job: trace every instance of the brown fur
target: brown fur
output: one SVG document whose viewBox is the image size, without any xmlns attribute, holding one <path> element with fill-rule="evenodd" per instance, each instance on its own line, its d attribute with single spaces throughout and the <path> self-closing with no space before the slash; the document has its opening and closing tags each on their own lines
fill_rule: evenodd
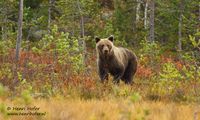
<svg viewBox="0 0 200 120">
<path fill-rule="evenodd" d="M 108 73 L 110 73 L 114 77 L 113 81 L 116 83 L 119 83 L 120 79 L 124 81 L 127 84 L 132 83 L 134 74 L 136 73 L 137 67 L 137 59 L 135 54 L 129 50 L 125 48 L 120 47 L 116 47 L 113 43 L 114 37 L 112 36 L 108 37 L 110 38 L 103 39 L 95 38 L 96 40 L 97 61 L 98 72 L 101 80 L 103 83 L 107 78 L 108 80 Z"/>
</svg>

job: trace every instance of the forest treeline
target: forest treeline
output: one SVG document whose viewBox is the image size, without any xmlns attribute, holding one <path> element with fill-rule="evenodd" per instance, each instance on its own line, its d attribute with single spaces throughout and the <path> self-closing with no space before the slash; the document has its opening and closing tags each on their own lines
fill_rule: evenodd
<svg viewBox="0 0 200 120">
<path fill-rule="evenodd" d="M 53 25 L 57 25 L 60 32 L 66 32 L 73 36 L 77 37 L 90 36 L 89 42 L 91 42 L 93 37 L 96 36 L 106 37 L 112 34 L 116 36 L 117 40 L 124 41 L 130 45 L 137 46 L 140 42 L 142 40 L 146 39 L 150 41 L 156 41 L 162 44 L 165 48 L 176 50 L 192 50 L 192 45 L 188 35 L 197 36 L 196 41 L 199 39 L 199 34 L 198 36 L 200 20 L 200 4 L 198 0 L 166 0 L 168 1 L 160 0 L 24 0 L 23 4 L 23 40 L 39 41 L 43 35 L 47 34 Z M 1 10 L 0 14 L 1 40 L 16 39 L 19 11 L 19 0 L 3 0 L 0 2 Z"/>
</svg>

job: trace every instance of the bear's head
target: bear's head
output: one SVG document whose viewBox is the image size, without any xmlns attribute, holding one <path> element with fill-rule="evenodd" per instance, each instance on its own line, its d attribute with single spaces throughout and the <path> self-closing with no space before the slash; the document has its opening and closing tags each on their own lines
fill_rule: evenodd
<svg viewBox="0 0 200 120">
<path fill-rule="evenodd" d="M 109 56 L 111 56 L 113 53 L 113 47 L 114 45 L 113 44 L 114 38 L 111 34 L 111 36 L 107 38 L 101 39 L 97 37 L 95 37 L 96 43 L 96 47 L 97 51 L 100 56 L 106 56 L 104 57 Z"/>
</svg>

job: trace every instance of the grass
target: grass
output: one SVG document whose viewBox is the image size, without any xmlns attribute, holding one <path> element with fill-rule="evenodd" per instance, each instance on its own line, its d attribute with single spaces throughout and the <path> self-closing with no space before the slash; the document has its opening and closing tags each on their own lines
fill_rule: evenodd
<svg viewBox="0 0 200 120">
<path fill-rule="evenodd" d="M 37 112 L 42 112 L 46 114 L 43 116 L 36 116 L 38 115 L 32 116 L 11 116 L 3 117 L 1 113 L 0 118 L 1 119 L 5 118 L 13 120 L 25 119 L 34 120 L 46 119 L 53 120 L 200 120 L 200 106 L 196 104 L 182 104 L 170 102 L 171 103 L 165 102 L 158 102 L 146 101 L 142 100 L 137 102 L 133 102 L 128 99 L 113 99 L 101 100 L 93 99 L 89 100 L 77 99 L 64 99 L 57 97 L 56 98 L 52 98 L 48 100 L 41 99 L 35 100 L 30 104 L 25 106 L 35 107 L 34 106 L 41 108 Z M 7 106 L 11 106 L 20 107 L 13 103 L 13 102 L 7 101 Z"/>
<path fill-rule="evenodd" d="M 151 100 L 147 97 L 148 93 L 145 93 L 147 86 L 143 85 L 139 86 L 137 85 L 129 86 L 122 83 L 121 82 L 119 86 L 113 85 L 110 81 L 108 84 L 97 84 L 93 87 L 83 86 L 86 84 L 80 84 L 75 87 L 74 85 L 70 86 L 66 86 L 65 93 L 58 93 L 50 97 L 46 96 L 45 98 L 41 97 L 35 97 L 26 91 L 21 93 L 22 94 L 14 97 L 15 98 L 10 98 L 3 94 L 0 98 L 0 120 L 8 119 L 9 120 L 19 120 L 23 119 L 34 120 L 200 120 L 200 105 L 196 102 L 177 102 L 173 101 L 169 98 L 163 98 Z M 34 113 L 36 112 L 44 115 L 7 115 L 13 113 L 20 113 Z M 13 110 L 13 107 L 22 108 L 26 108 L 22 110 Z M 34 108 L 32 107 L 38 108 L 38 110 L 27 110 L 28 107 Z M 9 106 L 12 110 L 7 110 Z"/>
</svg>

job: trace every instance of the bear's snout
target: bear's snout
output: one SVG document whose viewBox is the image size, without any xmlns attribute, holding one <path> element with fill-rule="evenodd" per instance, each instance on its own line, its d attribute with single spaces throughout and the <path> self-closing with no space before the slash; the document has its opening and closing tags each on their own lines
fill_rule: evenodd
<svg viewBox="0 0 200 120">
<path fill-rule="evenodd" d="M 104 54 L 108 54 L 108 50 L 106 50 L 105 49 Z"/>
<path fill-rule="evenodd" d="M 108 47 L 105 47 L 103 50 L 104 55 L 105 54 L 108 54 L 109 50 Z"/>
</svg>

